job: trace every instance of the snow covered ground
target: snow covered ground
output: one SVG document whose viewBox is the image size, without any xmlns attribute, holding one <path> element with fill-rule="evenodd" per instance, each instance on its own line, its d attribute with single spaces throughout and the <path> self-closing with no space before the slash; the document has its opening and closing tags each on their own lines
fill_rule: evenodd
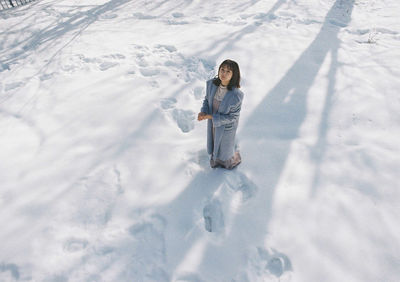
<svg viewBox="0 0 400 282">
<path fill-rule="evenodd" d="M 398 176 L 400 172 L 400 23 L 400 3 L 396 0 L 235 0 L 228 1 L 173 0 L 40 0 L 25 6 L 0 12 L 0 281 L 347 281 L 400 281 L 400 196 Z M 241 68 L 244 99 L 238 135 L 243 162 L 235 171 L 209 168 L 205 144 L 206 123 L 194 120 L 203 99 L 205 81 L 215 75 L 218 66 L 226 57 L 236 60 Z"/>
</svg>

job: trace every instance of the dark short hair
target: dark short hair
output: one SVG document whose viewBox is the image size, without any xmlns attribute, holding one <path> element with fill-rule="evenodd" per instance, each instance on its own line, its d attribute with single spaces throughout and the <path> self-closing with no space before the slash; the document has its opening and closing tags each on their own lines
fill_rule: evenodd
<svg viewBox="0 0 400 282">
<path fill-rule="evenodd" d="M 232 72 L 232 77 L 227 87 L 229 91 L 233 89 L 233 87 L 238 88 L 240 88 L 240 71 L 239 66 L 235 61 L 228 59 L 222 62 L 219 67 L 218 72 L 219 74 L 220 69 L 224 66 L 228 67 Z M 213 79 L 213 83 L 217 86 L 219 86 L 221 84 L 221 80 L 219 78 L 217 73 L 217 76 Z"/>
</svg>

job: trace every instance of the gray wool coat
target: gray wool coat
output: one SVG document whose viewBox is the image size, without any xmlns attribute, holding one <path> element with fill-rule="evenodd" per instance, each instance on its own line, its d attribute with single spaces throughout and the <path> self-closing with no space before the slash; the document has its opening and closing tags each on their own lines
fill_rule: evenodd
<svg viewBox="0 0 400 282">
<path fill-rule="evenodd" d="M 218 159 L 224 161 L 232 158 L 235 152 L 235 137 L 239 121 L 240 112 L 243 98 L 243 92 L 237 88 L 228 91 L 222 101 L 216 114 L 212 114 L 214 109 L 212 109 L 214 96 L 218 87 L 213 84 L 213 79 L 207 81 L 206 86 L 206 94 L 201 111 L 202 112 L 212 115 L 212 120 L 208 119 L 207 132 L 207 149 L 208 153 L 213 155 L 214 160 Z M 215 128 L 215 136 L 213 139 L 213 125 Z"/>
</svg>

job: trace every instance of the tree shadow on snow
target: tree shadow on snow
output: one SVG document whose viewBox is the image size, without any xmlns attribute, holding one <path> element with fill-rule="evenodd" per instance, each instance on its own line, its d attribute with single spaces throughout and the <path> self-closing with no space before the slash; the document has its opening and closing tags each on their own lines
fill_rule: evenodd
<svg viewBox="0 0 400 282">
<path fill-rule="evenodd" d="M 335 89 L 336 74 L 338 66 L 337 55 L 340 45 L 338 35 L 341 29 L 349 23 L 354 3 L 354 0 L 346 2 L 337 0 L 328 13 L 318 35 L 311 44 L 296 61 L 286 74 L 265 97 L 249 117 L 241 133 L 242 138 L 252 144 L 258 144 L 260 151 L 266 153 L 257 164 L 258 167 L 270 168 L 272 161 L 274 170 L 266 174 L 268 188 L 272 190 L 276 186 L 288 157 L 291 143 L 298 136 L 299 130 L 306 116 L 307 110 L 307 95 L 321 67 L 327 56 L 331 55 L 331 66 L 329 72 L 329 81 L 325 103 L 319 130 L 319 138 L 314 150 L 316 163 L 321 160 L 326 143 L 326 137 L 330 110 Z M 253 156 L 256 160 L 258 157 Z"/>
<path fill-rule="evenodd" d="M 41 48 L 48 48 L 57 43 L 67 34 L 71 33 L 71 37 L 63 41 L 67 42 L 56 52 L 45 66 L 49 64 L 58 53 L 72 42 L 85 30 L 92 24 L 98 20 L 101 15 L 114 11 L 121 8 L 131 0 L 112 0 L 101 5 L 97 5 L 87 10 L 81 11 L 80 7 L 72 7 L 71 10 L 62 14 L 61 18 L 47 26 L 36 31 L 31 31 L 31 36 L 13 44 L 13 48 L 17 50 L 13 53 L 2 60 L 2 63 L 9 66 L 15 63 L 22 58 L 30 55 L 30 52 L 34 52 Z M 0 34 L 6 40 L 9 34 L 18 33 L 25 33 L 30 31 L 24 25 L 23 30 L 8 30 L 1 33 Z M 69 18 L 65 21 L 63 21 L 68 13 L 69 13 Z M 48 9 L 50 7 L 45 5 L 44 10 Z M 46 46 L 47 42 L 51 46 Z M 51 9 L 50 14 L 54 13 Z M 55 5 L 53 3 L 49 5 Z"/>
</svg>

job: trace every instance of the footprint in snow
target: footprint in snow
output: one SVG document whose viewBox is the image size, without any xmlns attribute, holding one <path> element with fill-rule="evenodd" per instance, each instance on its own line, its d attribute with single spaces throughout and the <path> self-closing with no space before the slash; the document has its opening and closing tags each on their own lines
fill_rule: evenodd
<svg viewBox="0 0 400 282">
<path fill-rule="evenodd" d="M 266 267 L 269 271 L 269 272 L 277 277 L 280 277 L 283 273 L 285 269 L 285 260 L 281 257 L 272 257 L 268 262 Z"/>
<path fill-rule="evenodd" d="M 82 54 L 77 54 L 76 56 L 72 57 L 69 64 L 63 66 L 63 70 L 69 72 L 73 72 L 79 69 L 85 68 L 89 65 L 94 65 L 101 71 L 105 71 L 111 68 L 118 66 L 120 61 L 127 58 L 124 55 L 116 53 L 118 54 L 111 54 L 105 55 L 101 57 L 87 57 Z"/>
<path fill-rule="evenodd" d="M 78 252 L 85 249 L 88 245 L 88 241 L 84 239 L 70 238 L 72 239 L 68 239 L 66 243 L 64 245 L 64 250 L 67 252 L 73 253 L 74 252 Z"/>
<path fill-rule="evenodd" d="M 256 194 L 257 190 L 257 186 L 249 179 L 242 173 L 236 170 L 233 170 L 229 171 L 224 171 L 224 178 L 225 182 L 229 188 L 236 192 L 238 192 L 242 193 L 242 200 L 245 201 L 249 200 L 251 198 Z"/>
<path fill-rule="evenodd" d="M 238 213 L 243 203 L 247 201 L 254 196 L 257 190 L 256 185 L 249 180 L 244 174 L 235 170 L 230 171 L 228 170 L 223 170 L 222 175 L 223 179 L 222 183 L 214 193 L 212 197 L 203 208 L 203 214 L 205 229 L 209 232 L 216 232 L 220 234 L 223 234 L 225 230 L 229 231 L 234 221 L 236 212 Z M 203 157 L 208 160 L 208 155 Z"/>
<path fill-rule="evenodd" d="M 156 68 L 152 68 L 150 67 L 148 68 L 141 68 L 140 71 L 141 74 L 146 77 L 149 77 L 158 75 L 160 72 L 160 70 Z"/>
<path fill-rule="evenodd" d="M 143 47 L 144 48 L 140 48 L 140 46 L 135 46 L 133 47 L 137 50 L 135 51 L 140 50 L 140 52 L 135 54 L 136 60 L 137 63 L 139 67 L 145 68 L 149 66 L 149 64 L 146 59 L 149 55 L 146 54 L 149 52 L 149 51 Z"/>
<path fill-rule="evenodd" d="M 273 275 L 277 277 L 281 277 L 284 273 L 292 270 L 291 265 L 291 263 L 289 259 L 286 255 L 282 254 L 278 254 L 273 256 L 269 259 L 269 260 L 266 266 L 266 269 Z"/>
<path fill-rule="evenodd" d="M 257 261 L 264 265 L 264 269 L 270 274 L 278 278 L 284 275 L 288 272 L 292 270 L 292 265 L 290 260 L 288 256 L 284 254 L 273 249 L 269 250 L 262 248 L 257 248 L 258 257 Z"/>
<path fill-rule="evenodd" d="M 167 45 L 159 44 L 155 46 L 156 48 L 156 49 L 160 50 L 164 49 L 171 53 L 176 52 L 177 50 L 177 48 L 176 47 L 172 45 Z"/>
<path fill-rule="evenodd" d="M 43 74 L 39 77 L 40 81 L 45 81 L 50 79 L 53 78 L 54 74 L 55 73 L 50 73 L 52 74 Z"/>
<path fill-rule="evenodd" d="M 174 109 L 172 113 L 172 115 L 178 126 L 181 130 L 183 133 L 187 133 L 194 129 L 195 114 L 193 111 L 189 110 Z"/>
<path fill-rule="evenodd" d="M 11 83 L 5 84 L 5 89 L 4 87 L 5 92 L 7 92 L 13 90 L 14 90 L 23 86 L 25 84 L 22 82 L 15 82 Z"/>
<path fill-rule="evenodd" d="M 160 87 L 157 81 L 153 80 L 155 81 L 151 81 L 149 82 L 150 86 L 154 87 L 155 88 L 159 88 Z"/>
<path fill-rule="evenodd" d="M 104 20 L 117 18 L 119 16 L 116 14 L 103 14 L 105 15 L 101 15 L 100 18 L 100 19 L 104 19 Z"/>
<path fill-rule="evenodd" d="M 102 62 L 101 59 L 95 57 L 93 58 L 85 57 L 84 55 L 80 54 L 77 55 L 77 56 L 82 62 L 87 63 L 100 63 Z"/>
<path fill-rule="evenodd" d="M 190 23 L 187 21 L 170 20 L 169 20 L 166 22 L 166 24 L 171 25 L 185 25 Z"/>
<path fill-rule="evenodd" d="M 160 104 L 162 109 L 165 110 L 172 110 L 172 117 L 177 124 L 180 129 L 183 133 L 187 133 L 194 129 L 195 114 L 193 111 L 189 110 L 184 110 L 175 108 L 177 102 L 176 98 L 170 97 L 172 98 L 165 98 L 161 100 Z"/>
<path fill-rule="evenodd" d="M 103 56 L 105 58 L 115 59 L 120 60 L 127 59 L 125 58 L 127 57 L 122 54 L 117 53 L 115 54 L 111 54 Z"/>
<path fill-rule="evenodd" d="M 172 16 L 175 18 L 180 18 L 184 17 L 184 14 L 179 12 L 175 12 L 177 13 L 173 13 Z"/>
<path fill-rule="evenodd" d="M 127 72 L 127 75 L 135 75 L 136 73 L 136 71 L 133 67 L 131 70 L 130 68 Z"/>
<path fill-rule="evenodd" d="M 215 17 L 202 17 L 203 20 L 211 22 L 218 22 L 223 20 L 223 18 L 221 17 L 217 17 L 213 16 Z"/>
<path fill-rule="evenodd" d="M 133 14 L 134 18 L 141 20 L 148 20 L 157 18 L 156 16 L 148 15 L 144 14 L 139 12 L 140 13 L 135 13 Z"/>
<path fill-rule="evenodd" d="M 110 55 L 106 55 L 102 57 L 105 58 L 108 60 L 113 60 L 115 61 L 105 61 L 101 62 L 102 61 L 101 59 L 98 61 L 102 63 L 100 63 L 99 68 L 101 71 L 105 71 L 111 68 L 115 67 L 119 65 L 120 64 L 114 60 L 121 60 L 122 60 L 126 58 L 124 55 L 120 54 L 108 54 Z"/>
<path fill-rule="evenodd" d="M 161 107 L 165 110 L 174 108 L 176 103 L 177 103 L 177 100 L 174 98 L 164 98 L 166 99 L 162 99 L 160 105 L 161 103 Z"/>
<path fill-rule="evenodd" d="M 222 210 L 221 204 L 217 199 L 213 199 L 210 203 L 206 204 L 204 208 L 203 209 L 203 215 L 205 227 L 205 230 L 209 232 L 215 232 L 220 233 L 224 228 L 224 216 Z"/>
<path fill-rule="evenodd" d="M 115 67 L 119 65 L 117 62 L 104 62 L 99 65 L 99 68 L 101 71 L 105 71 L 111 68 Z"/>
</svg>

